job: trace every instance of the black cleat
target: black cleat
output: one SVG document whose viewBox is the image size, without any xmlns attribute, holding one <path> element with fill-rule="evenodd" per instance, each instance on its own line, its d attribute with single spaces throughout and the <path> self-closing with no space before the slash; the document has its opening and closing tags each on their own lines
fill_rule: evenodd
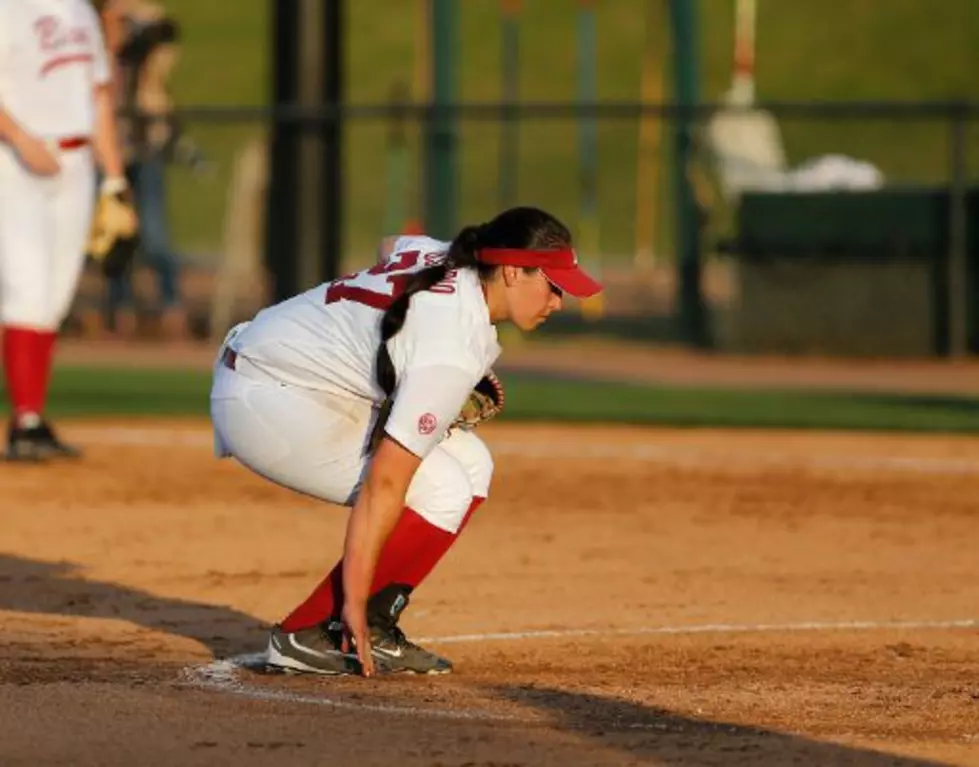
<svg viewBox="0 0 979 767">
<path fill-rule="evenodd" d="M 285 632 L 277 625 L 273 627 L 270 633 L 266 663 L 269 668 L 278 671 L 309 673 L 328 675 L 351 674 L 359 673 L 359 665 L 354 654 L 346 654 L 341 651 L 342 625 L 338 622 L 332 622 L 294 632 Z"/>
<path fill-rule="evenodd" d="M 453 668 L 451 661 L 433 653 L 408 640 L 397 624 L 400 615 L 409 604 L 410 587 L 392 583 L 373 596 L 368 603 L 367 614 L 373 655 L 379 671 L 386 673 L 404 672 L 420 674 L 448 674 Z"/>
<path fill-rule="evenodd" d="M 47 422 L 43 420 L 33 426 L 21 426 L 12 421 L 8 431 L 8 445 L 6 455 L 7 461 L 22 462 L 38 462 L 53 459 L 77 459 L 81 457 L 81 452 L 76 448 L 61 441 Z"/>
</svg>

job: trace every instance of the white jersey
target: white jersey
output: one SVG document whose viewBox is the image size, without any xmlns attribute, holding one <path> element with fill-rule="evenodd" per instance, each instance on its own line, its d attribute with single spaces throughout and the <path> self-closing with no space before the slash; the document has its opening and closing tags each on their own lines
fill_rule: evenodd
<svg viewBox="0 0 979 767">
<path fill-rule="evenodd" d="M 375 267 L 320 286 L 264 310 L 235 337 L 231 345 L 238 354 L 275 379 L 299 387 L 381 403 L 385 397 L 375 378 L 375 361 L 380 339 L 380 319 L 406 277 L 443 259 L 449 244 L 424 237 L 402 237 L 396 242 L 390 258 Z M 399 383 L 386 431 L 417 455 L 424 455 L 435 445 L 477 381 L 492 367 L 501 351 L 475 269 L 452 271 L 434 289 L 413 295 L 403 328 L 387 345 Z"/>
<path fill-rule="evenodd" d="M 97 12 L 87 0 L 0 0 L 0 107 L 31 134 L 49 139 L 92 136 L 95 120 L 93 90 L 95 86 L 110 83 L 111 71 Z"/>
</svg>

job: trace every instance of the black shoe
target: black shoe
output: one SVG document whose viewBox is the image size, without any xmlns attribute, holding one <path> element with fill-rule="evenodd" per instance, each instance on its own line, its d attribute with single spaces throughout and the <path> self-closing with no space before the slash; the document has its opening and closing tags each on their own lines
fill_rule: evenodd
<svg viewBox="0 0 979 767">
<path fill-rule="evenodd" d="M 12 422 L 8 431 L 8 446 L 6 456 L 7 461 L 30 462 L 35 462 L 53 459 L 76 459 L 81 457 L 81 453 L 78 449 L 63 442 L 58 438 L 48 423 L 42 420 L 37 425 L 29 426 L 19 426 L 16 422 Z"/>
<path fill-rule="evenodd" d="M 270 633 L 266 663 L 268 667 L 278 671 L 299 672 L 331 675 L 359 673 L 359 666 L 355 654 L 346 654 L 341 651 L 342 625 L 338 621 L 294 632 L 286 632 L 278 625 L 274 626 Z"/>
<path fill-rule="evenodd" d="M 408 640 L 397 624 L 400 615 L 408 605 L 411 587 L 393 584 L 381 590 L 368 601 L 367 615 L 373 655 L 380 672 L 405 672 L 421 674 L 448 674 L 454 668 L 449 660 L 430 652 Z"/>
</svg>

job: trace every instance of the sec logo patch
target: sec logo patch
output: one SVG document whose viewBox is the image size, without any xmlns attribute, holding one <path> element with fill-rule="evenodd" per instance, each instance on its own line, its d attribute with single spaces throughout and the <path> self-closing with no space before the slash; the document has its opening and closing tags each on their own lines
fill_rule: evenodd
<svg viewBox="0 0 979 767">
<path fill-rule="evenodd" d="M 418 432 L 423 435 L 429 435 L 433 433 L 437 426 L 437 418 L 431 413 L 426 413 L 419 417 L 418 424 Z"/>
</svg>

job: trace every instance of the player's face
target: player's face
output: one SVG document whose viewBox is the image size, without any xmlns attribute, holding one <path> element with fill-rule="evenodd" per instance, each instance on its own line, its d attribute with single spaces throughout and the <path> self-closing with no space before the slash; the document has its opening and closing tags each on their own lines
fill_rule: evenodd
<svg viewBox="0 0 979 767">
<path fill-rule="evenodd" d="M 509 316 L 514 325 L 524 331 L 533 330 L 545 321 L 552 312 L 561 309 L 563 301 L 561 291 L 552 285 L 540 271 L 528 273 L 520 269 L 516 269 L 507 291 L 509 303 Z"/>
</svg>

